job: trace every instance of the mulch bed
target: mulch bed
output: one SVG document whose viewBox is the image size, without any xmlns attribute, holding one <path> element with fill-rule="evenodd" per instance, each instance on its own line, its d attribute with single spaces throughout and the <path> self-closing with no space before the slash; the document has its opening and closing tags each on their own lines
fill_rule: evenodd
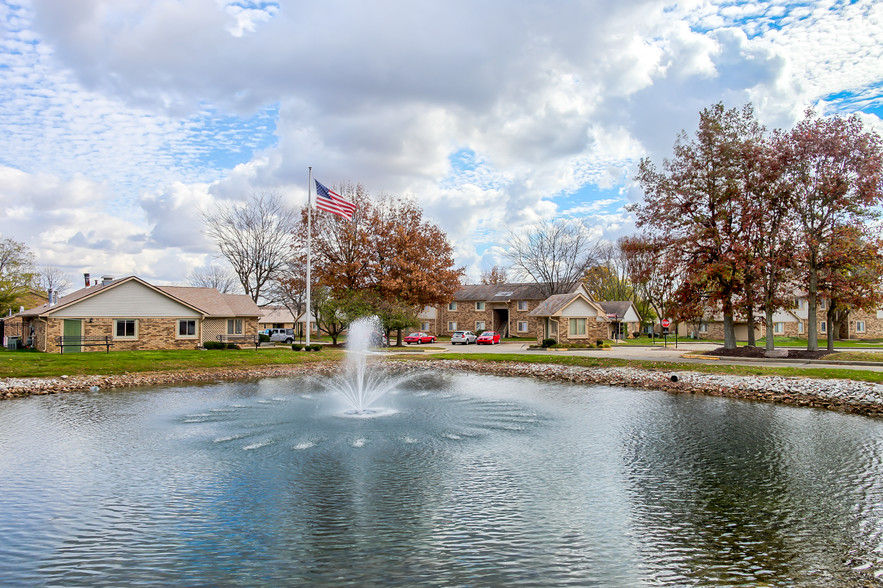
<svg viewBox="0 0 883 588">
<path fill-rule="evenodd" d="M 765 358 L 765 348 L 761 347 L 743 346 L 735 349 L 728 349 L 721 347 L 705 353 L 708 355 L 726 357 Z M 789 349 L 786 357 L 789 359 L 820 359 L 827 356 L 838 353 L 825 350 L 812 351 Z"/>
</svg>

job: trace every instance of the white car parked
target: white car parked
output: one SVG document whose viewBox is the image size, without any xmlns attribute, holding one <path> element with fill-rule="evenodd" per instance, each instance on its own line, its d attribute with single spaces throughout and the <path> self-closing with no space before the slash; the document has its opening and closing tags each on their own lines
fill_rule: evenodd
<svg viewBox="0 0 883 588">
<path fill-rule="evenodd" d="M 451 339 L 451 343 L 452 345 L 460 343 L 466 345 L 476 343 L 477 337 L 473 332 L 469 331 L 457 331 L 452 334 Z"/>
</svg>

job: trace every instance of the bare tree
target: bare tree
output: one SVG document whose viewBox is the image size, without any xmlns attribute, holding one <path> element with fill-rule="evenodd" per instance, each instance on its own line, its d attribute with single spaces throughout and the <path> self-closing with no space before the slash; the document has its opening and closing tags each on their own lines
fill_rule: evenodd
<svg viewBox="0 0 883 588">
<path fill-rule="evenodd" d="M 223 294 L 234 293 L 237 289 L 237 278 L 228 269 L 215 265 L 204 268 L 198 268 L 192 271 L 187 277 L 187 283 L 189 286 L 214 288 Z"/>
<path fill-rule="evenodd" d="M 266 298 L 285 307 L 294 317 L 298 317 L 305 309 L 306 277 L 306 268 L 304 260 L 300 257 L 294 256 L 286 262 L 285 267 L 276 275 L 268 286 Z"/>
<path fill-rule="evenodd" d="M 505 256 L 511 263 L 511 270 L 523 278 L 531 280 L 541 285 L 546 296 L 568 292 L 582 279 L 588 268 L 597 263 L 599 242 L 591 237 L 590 231 L 585 222 L 563 219 L 552 221 L 544 220 L 529 230 L 520 232 L 510 232 L 507 242 L 509 248 Z"/>
<path fill-rule="evenodd" d="M 38 288 L 44 291 L 51 290 L 61 297 L 72 286 L 72 282 L 68 279 L 68 275 L 61 269 L 55 266 L 42 266 L 37 269 L 35 281 Z"/>
<path fill-rule="evenodd" d="M 619 244 L 606 243 L 598 247 L 598 262 L 588 269 L 584 278 L 584 283 L 587 290 L 596 301 L 623 301 L 635 299 L 635 289 L 629 278 L 626 258 Z"/>
<path fill-rule="evenodd" d="M 257 303 L 266 284 L 282 269 L 289 258 L 294 240 L 293 234 L 299 215 L 284 205 L 280 192 L 251 194 L 245 203 L 220 203 L 215 211 L 202 213 L 206 234 L 216 242 L 221 254 L 231 265 L 245 292 Z"/>
</svg>

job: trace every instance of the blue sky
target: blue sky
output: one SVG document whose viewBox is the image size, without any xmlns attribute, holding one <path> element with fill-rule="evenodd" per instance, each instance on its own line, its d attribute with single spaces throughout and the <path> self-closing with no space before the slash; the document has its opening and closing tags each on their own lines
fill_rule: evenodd
<svg viewBox="0 0 883 588">
<path fill-rule="evenodd" d="M 140 276 L 156 283 L 182 283 L 190 271 L 216 262 L 213 245 L 202 234 L 199 212 L 223 200 L 243 200 L 252 192 L 280 191 L 293 207 L 305 203 L 308 165 L 324 184 L 361 183 L 370 191 L 412 196 L 447 233 L 470 280 L 501 261 L 507 235 L 543 218 L 585 217 L 599 238 L 613 240 L 635 229 L 624 206 L 642 197 L 632 180 L 637 159 L 667 157 L 679 130 L 694 130 L 700 109 L 720 101 L 733 108 L 750 101 L 768 128 L 790 128 L 809 105 L 824 113 L 859 113 L 867 128 L 883 131 L 883 3 L 872 1 L 673 2 L 638 0 L 615 2 L 551 2 L 390 0 L 325 2 L 197 0 L 0 0 L 0 235 L 28 243 L 40 264 L 61 267 L 77 285 L 82 273 Z"/>
</svg>

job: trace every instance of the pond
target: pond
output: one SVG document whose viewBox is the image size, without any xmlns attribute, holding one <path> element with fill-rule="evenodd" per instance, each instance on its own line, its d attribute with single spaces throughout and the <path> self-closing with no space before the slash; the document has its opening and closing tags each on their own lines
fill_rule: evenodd
<svg viewBox="0 0 883 588">
<path fill-rule="evenodd" d="M 5 585 L 293 585 L 507 586 L 511 585 L 646 586 L 865 585 L 883 571 L 883 421 L 858 416 L 718 398 L 565 384 L 463 373 L 431 372 L 405 379 L 371 415 L 353 415 L 314 378 L 290 378 L 33 397 L 0 402 L 0 577 Z"/>
</svg>

